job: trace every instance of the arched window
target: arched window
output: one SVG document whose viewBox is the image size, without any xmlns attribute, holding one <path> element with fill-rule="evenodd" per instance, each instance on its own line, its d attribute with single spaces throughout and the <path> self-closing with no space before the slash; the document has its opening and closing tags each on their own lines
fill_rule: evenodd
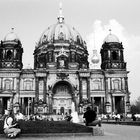
<svg viewBox="0 0 140 140">
<path fill-rule="evenodd" d="M 31 80 L 28 79 L 24 81 L 24 90 L 32 90 L 32 88 L 33 84 Z"/>
<path fill-rule="evenodd" d="M 113 51 L 112 54 L 112 58 L 113 60 L 117 60 L 118 58 L 118 53 L 115 51 Z"/>
<path fill-rule="evenodd" d="M 82 83 L 82 90 L 85 91 L 87 90 L 87 84 L 86 80 L 83 80 Z"/>
<path fill-rule="evenodd" d="M 0 49 L 0 59 L 3 59 L 3 51 L 4 50 Z"/>
<path fill-rule="evenodd" d="M 119 90 L 120 88 L 119 84 L 119 80 L 117 79 L 116 78 L 113 82 L 114 88 L 114 90 Z"/>
<path fill-rule="evenodd" d="M 11 85 L 12 81 L 9 79 L 7 79 L 3 82 L 5 83 L 4 88 L 6 90 L 11 90 L 12 89 Z"/>
<path fill-rule="evenodd" d="M 10 50 L 8 50 L 6 54 L 6 56 L 7 60 L 11 60 L 12 58 L 12 51 Z"/>
<path fill-rule="evenodd" d="M 43 80 L 40 80 L 39 83 L 39 91 L 43 91 L 44 87 L 44 83 Z"/>
<path fill-rule="evenodd" d="M 99 79 L 95 79 L 93 82 L 93 90 L 101 90 L 101 81 Z"/>
<path fill-rule="evenodd" d="M 60 40 L 64 40 L 64 36 L 63 32 L 60 32 L 58 38 Z"/>
</svg>

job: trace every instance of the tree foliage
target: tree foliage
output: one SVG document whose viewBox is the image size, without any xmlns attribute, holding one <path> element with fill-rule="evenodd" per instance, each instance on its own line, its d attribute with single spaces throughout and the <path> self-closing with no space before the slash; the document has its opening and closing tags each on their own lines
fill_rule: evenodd
<svg viewBox="0 0 140 140">
<path fill-rule="evenodd" d="M 140 114 L 140 98 L 139 96 L 133 105 L 131 105 L 131 113 L 136 113 Z"/>
</svg>

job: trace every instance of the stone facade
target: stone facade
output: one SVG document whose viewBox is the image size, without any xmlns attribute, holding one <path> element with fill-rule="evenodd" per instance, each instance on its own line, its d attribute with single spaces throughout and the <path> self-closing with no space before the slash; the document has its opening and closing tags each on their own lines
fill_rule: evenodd
<svg viewBox="0 0 140 140">
<path fill-rule="evenodd" d="M 115 112 L 120 113 L 125 113 L 129 112 L 130 103 L 130 99 L 128 87 L 128 78 L 127 76 L 128 72 L 126 69 L 126 62 L 124 62 L 123 53 L 123 47 L 116 36 L 110 33 L 105 39 L 102 46 L 101 51 L 101 69 L 90 69 L 88 59 L 88 53 L 86 44 L 74 27 L 72 28 L 66 25 L 64 21 L 64 17 L 60 16 L 58 18 L 58 22 L 53 26 L 48 27 L 46 31 L 42 35 L 38 43 L 35 47 L 34 54 L 34 69 L 29 68 L 24 70 L 22 67 L 22 57 L 23 49 L 19 39 L 13 31 L 7 35 L 0 45 L 0 110 L 0 114 L 4 114 L 4 110 L 9 107 L 12 99 L 13 99 L 13 106 L 19 105 L 20 109 L 23 114 L 37 114 L 35 113 L 44 114 L 70 114 L 72 110 L 72 103 L 74 103 L 75 109 L 78 113 L 83 113 L 86 106 L 91 105 L 95 107 L 100 114 L 105 113 L 111 113 Z M 98 62 L 97 58 L 92 62 Z M 15 95 L 12 93 L 16 93 Z"/>
</svg>

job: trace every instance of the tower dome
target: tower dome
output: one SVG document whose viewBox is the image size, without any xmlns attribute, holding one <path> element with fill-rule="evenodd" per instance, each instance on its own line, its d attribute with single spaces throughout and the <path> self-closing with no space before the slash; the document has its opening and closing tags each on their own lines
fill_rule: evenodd
<svg viewBox="0 0 140 140">
<path fill-rule="evenodd" d="M 106 41 L 106 43 L 115 42 L 119 43 L 120 42 L 117 36 L 113 34 L 108 34 L 110 35 L 107 35 L 103 42 L 105 43 Z"/>
<path fill-rule="evenodd" d="M 109 29 L 110 33 L 110 34 L 106 36 L 103 42 L 103 43 L 107 42 L 105 43 L 112 43 L 110 42 L 116 43 L 120 43 L 120 42 L 117 36 L 111 33 L 111 29 Z"/>
<path fill-rule="evenodd" d="M 122 70 L 126 69 L 126 63 L 124 61 L 123 52 L 123 48 L 124 50 L 122 43 L 121 43 L 116 35 L 111 34 L 111 31 L 110 34 L 105 38 L 100 52 L 101 54 L 101 68 L 104 69 L 111 69 Z"/>
<path fill-rule="evenodd" d="M 22 45 L 18 37 L 14 32 L 14 31 L 13 27 L 10 33 L 9 33 L 5 36 L 3 41 L 1 41 L 0 54 L 0 68 L 13 69 L 22 69 L 23 64 L 22 63 L 22 58 L 23 50 Z"/>
<path fill-rule="evenodd" d="M 4 42 L 16 42 L 20 41 L 19 38 L 14 31 L 14 28 L 12 28 L 11 32 L 7 34 L 4 38 Z"/>
</svg>

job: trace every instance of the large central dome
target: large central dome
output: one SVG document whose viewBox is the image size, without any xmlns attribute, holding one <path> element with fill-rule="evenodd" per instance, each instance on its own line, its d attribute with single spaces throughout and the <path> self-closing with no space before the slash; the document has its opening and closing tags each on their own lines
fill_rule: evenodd
<svg viewBox="0 0 140 140">
<path fill-rule="evenodd" d="M 52 25 L 45 30 L 42 34 L 40 38 L 38 43 L 38 47 L 42 46 L 42 44 L 58 43 L 62 43 L 77 44 L 81 45 L 85 48 L 86 47 L 84 41 L 83 41 L 81 36 L 75 28 L 73 27 L 68 26 L 64 21 L 64 18 L 62 17 L 58 17 L 58 22 L 56 24 Z"/>
<path fill-rule="evenodd" d="M 83 40 L 81 36 L 75 28 L 67 25 L 64 20 L 61 9 L 60 10 L 60 14 L 59 14 L 57 23 L 48 27 L 42 34 L 35 48 L 34 55 L 35 63 L 34 64 L 35 69 L 37 68 L 56 69 L 73 69 L 88 68 L 88 54 L 86 44 Z"/>
</svg>

